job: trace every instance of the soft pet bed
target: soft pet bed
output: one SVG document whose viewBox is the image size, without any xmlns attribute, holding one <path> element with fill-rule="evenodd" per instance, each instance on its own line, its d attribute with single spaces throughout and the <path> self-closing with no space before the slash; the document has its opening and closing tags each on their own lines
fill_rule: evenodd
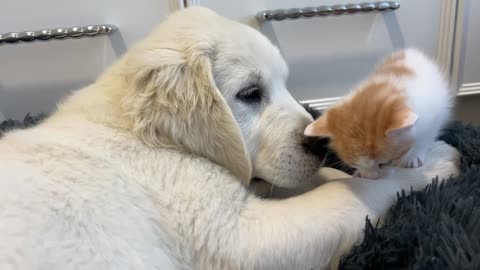
<svg viewBox="0 0 480 270">
<path fill-rule="evenodd" d="M 458 149 L 462 155 L 461 166 L 461 175 L 444 184 L 432 184 L 424 190 L 409 194 L 402 192 L 399 196 L 398 201 L 392 208 L 386 218 L 382 227 L 378 228 L 374 222 L 366 219 L 365 234 L 364 240 L 356 245 L 351 252 L 343 257 L 340 264 L 340 269 L 470 269 L 480 269 L 480 178 L 480 149 L 480 127 L 465 125 L 458 122 L 453 122 L 444 131 L 440 138 Z M 16 128 L 23 128 L 35 125 L 44 117 L 43 115 L 33 116 L 28 115 L 23 121 L 7 120 L 0 124 L 0 136 L 4 131 Z M 352 172 L 350 168 L 338 165 L 339 161 L 335 155 L 327 150 L 325 140 L 318 140 L 315 153 L 326 158 L 326 164 L 343 170 L 347 172 Z M 319 112 L 306 108 L 314 117 L 318 117 Z"/>
</svg>

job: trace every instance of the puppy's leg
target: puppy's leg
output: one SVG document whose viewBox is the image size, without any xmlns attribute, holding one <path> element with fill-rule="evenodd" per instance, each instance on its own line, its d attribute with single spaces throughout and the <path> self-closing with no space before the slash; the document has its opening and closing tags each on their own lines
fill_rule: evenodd
<svg viewBox="0 0 480 270">
<path fill-rule="evenodd" d="M 396 199 L 396 194 L 403 189 L 408 191 L 411 187 L 416 190 L 423 188 L 429 183 L 433 177 L 446 178 L 458 174 L 458 164 L 459 154 L 455 149 L 443 143 L 437 143 L 431 151 L 425 165 L 416 169 L 400 169 L 394 174 L 387 178 L 375 181 L 363 179 L 345 179 L 330 182 L 312 191 L 302 195 L 283 200 L 262 200 L 254 198 L 250 198 L 239 223 L 241 249 L 237 251 L 242 255 L 242 269 L 324 269 L 330 266 L 333 268 L 337 266 L 340 256 L 349 250 L 355 242 L 361 240 L 367 214 L 372 221 L 383 216 Z"/>
</svg>

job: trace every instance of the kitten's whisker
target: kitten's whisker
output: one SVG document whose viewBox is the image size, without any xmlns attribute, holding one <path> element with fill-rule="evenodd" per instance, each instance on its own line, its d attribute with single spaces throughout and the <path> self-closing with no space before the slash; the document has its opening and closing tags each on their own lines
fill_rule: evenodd
<svg viewBox="0 0 480 270">
<path fill-rule="evenodd" d="M 334 163 L 331 164 L 331 166 L 346 166 L 344 162 L 340 160 L 341 161 L 338 161 Z"/>
</svg>

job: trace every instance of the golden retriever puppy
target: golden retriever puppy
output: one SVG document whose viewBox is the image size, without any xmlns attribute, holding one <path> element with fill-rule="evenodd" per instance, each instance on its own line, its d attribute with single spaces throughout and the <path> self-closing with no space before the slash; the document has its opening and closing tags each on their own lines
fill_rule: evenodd
<svg viewBox="0 0 480 270">
<path fill-rule="evenodd" d="M 458 151 L 443 143 L 436 144 L 422 168 L 400 170 L 396 175 L 377 181 L 353 178 L 331 181 L 301 195 L 281 200 L 267 200 L 256 197 L 247 186 L 254 176 L 286 189 L 314 185 L 312 178 L 322 162 L 305 150 L 302 133 L 312 119 L 292 97 L 285 86 L 288 69 L 278 50 L 262 35 L 249 27 L 226 19 L 205 8 L 195 7 L 174 13 L 100 76 L 96 81 L 66 98 L 49 118 L 33 128 L 8 132 L 0 141 L 0 269 L 96 269 L 246 269 L 320 269 L 337 265 L 338 257 L 362 237 L 365 216 L 380 218 L 396 199 L 396 193 L 402 189 L 423 189 L 435 175 L 444 178 L 457 173 Z"/>
</svg>

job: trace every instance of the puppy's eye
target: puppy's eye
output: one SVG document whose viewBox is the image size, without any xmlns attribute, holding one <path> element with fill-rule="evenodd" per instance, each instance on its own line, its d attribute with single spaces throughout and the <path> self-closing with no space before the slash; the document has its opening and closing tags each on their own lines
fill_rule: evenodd
<svg viewBox="0 0 480 270">
<path fill-rule="evenodd" d="M 257 103 L 261 101 L 262 97 L 262 93 L 261 89 L 257 86 L 256 85 L 252 85 L 243 89 L 237 94 L 237 98 L 246 103 Z"/>
</svg>

